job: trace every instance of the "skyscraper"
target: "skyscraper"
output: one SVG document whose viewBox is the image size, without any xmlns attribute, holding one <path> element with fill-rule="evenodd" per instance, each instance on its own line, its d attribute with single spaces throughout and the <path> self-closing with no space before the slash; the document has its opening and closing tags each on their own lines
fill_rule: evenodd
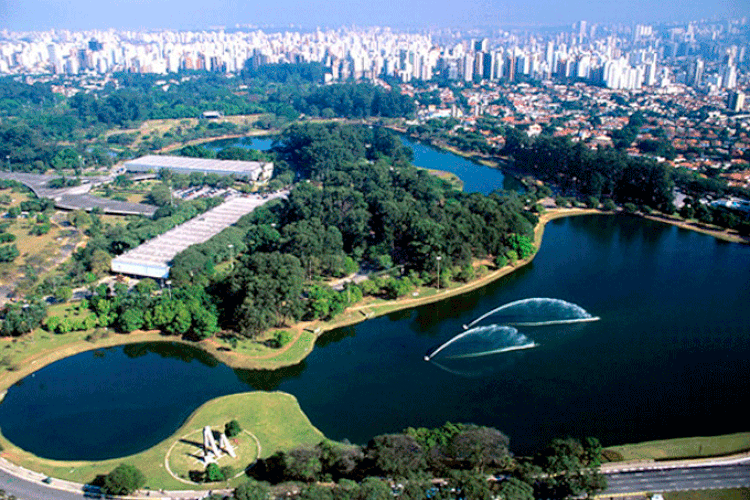
<svg viewBox="0 0 750 500">
<path fill-rule="evenodd" d="M 729 93 L 727 104 L 728 110 L 735 112 L 739 112 L 743 110 L 745 102 L 745 94 L 741 91 L 734 91 Z"/>
</svg>

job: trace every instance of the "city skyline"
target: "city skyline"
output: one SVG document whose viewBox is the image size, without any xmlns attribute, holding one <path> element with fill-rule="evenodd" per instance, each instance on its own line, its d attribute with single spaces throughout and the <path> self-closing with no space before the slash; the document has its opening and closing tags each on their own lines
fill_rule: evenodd
<svg viewBox="0 0 750 500">
<path fill-rule="evenodd" d="M 309 0 L 303 3 L 296 0 L 279 0 L 273 3 L 249 3 L 238 0 L 219 0 L 210 4 L 202 0 L 115 0 L 111 2 L 94 2 L 90 0 L 0 0 L 0 28 L 15 31 L 32 31 L 52 29 L 84 30 L 89 29 L 207 29 L 213 27 L 251 26 L 288 28 L 293 26 L 302 28 L 333 27 L 349 25 L 370 26 L 392 26 L 396 28 L 422 29 L 439 28 L 562 26 L 583 20 L 593 23 L 644 23 L 675 22 L 711 18 L 741 17 L 750 15 L 750 3 L 740 0 L 730 0 L 719 4 L 703 1 L 682 2 L 678 0 L 667 0 L 657 3 L 641 0 L 627 2 L 607 1 L 599 2 L 595 9 L 582 0 L 572 0 L 563 4 L 552 0 L 471 0 L 460 3 L 447 1 L 407 0 L 400 2 L 397 9 L 383 2 L 351 2 L 343 0 Z"/>
</svg>

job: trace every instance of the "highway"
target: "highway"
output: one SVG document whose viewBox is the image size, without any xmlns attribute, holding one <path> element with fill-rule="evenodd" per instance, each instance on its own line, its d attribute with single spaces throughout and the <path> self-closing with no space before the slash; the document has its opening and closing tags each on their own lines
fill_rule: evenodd
<svg viewBox="0 0 750 500">
<path fill-rule="evenodd" d="M 650 470 L 625 471 L 606 474 L 609 488 L 598 496 L 600 497 L 625 493 L 648 492 L 659 492 L 670 491 L 750 487 L 750 462 L 734 464 Z"/>
</svg>

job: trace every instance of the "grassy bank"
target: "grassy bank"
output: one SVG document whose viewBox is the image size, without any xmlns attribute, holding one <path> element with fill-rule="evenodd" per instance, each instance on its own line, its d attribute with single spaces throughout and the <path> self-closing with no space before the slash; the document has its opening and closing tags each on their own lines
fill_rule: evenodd
<svg viewBox="0 0 750 500">
<path fill-rule="evenodd" d="M 665 500 L 750 500 L 750 488 L 738 488 L 734 489 L 712 490 L 683 491 L 662 493 Z"/>
<path fill-rule="evenodd" d="M 293 396 L 283 393 L 252 392 L 225 396 L 210 401 L 200 406 L 173 435 L 150 449 L 128 457 L 98 461 L 65 461 L 44 459 L 20 449 L 0 435 L 0 443 L 3 447 L 3 457 L 22 467 L 45 474 L 53 478 L 83 483 L 91 482 L 97 475 L 106 474 L 123 461 L 136 465 L 147 476 L 147 487 L 151 489 L 215 489 L 220 487 L 233 486 L 245 480 L 243 474 L 227 483 L 211 483 L 201 486 L 177 479 L 170 474 L 169 469 L 177 476 L 187 476 L 187 467 L 202 471 L 203 467 L 195 458 L 185 456 L 177 447 L 186 441 L 203 441 L 200 432 L 206 424 L 216 430 L 222 430 L 227 421 L 237 419 L 248 437 L 239 441 L 240 445 L 249 449 L 237 450 L 238 458 L 234 460 L 227 456 L 218 461 L 220 466 L 231 465 L 239 474 L 249 463 L 242 462 L 243 458 L 251 461 L 258 456 L 266 457 L 279 450 L 286 450 L 298 445 L 317 443 L 324 439 L 324 435 L 311 424 Z M 256 443 L 260 443 L 260 454 Z"/>
<path fill-rule="evenodd" d="M 607 449 L 620 454 L 624 460 L 658 460 L 692 458 L 711 457 L 729 455 L 750 450 L 750 432 L 715 436 L 682 438 L 653 441 L 611 447 Z"/>
</svg>

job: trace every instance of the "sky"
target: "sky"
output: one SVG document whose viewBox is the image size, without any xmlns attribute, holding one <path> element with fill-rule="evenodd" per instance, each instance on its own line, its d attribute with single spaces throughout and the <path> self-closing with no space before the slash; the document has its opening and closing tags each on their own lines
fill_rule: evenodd
<svg viewBox="0 0 750 500">
<path fill-rule="evenodd" d="M 0 29 L 23 31 L 55 29 L 85 30 L 90 29 L 205 29 L 218 26 L 230 28 L 240 25 L 290 27 L 390 26 L 401 29 L 420 29 L 449 27 L 462 28 L 482 26 L 508 27 L 515 26 L 564 26 L 582 20 L 592 23 L 651 23 L 665 21 L 685 21 L 705 18 L 750 17 L 750 0 L 591 0 L 65 0 L 0 0 Z"/>
</svg>

